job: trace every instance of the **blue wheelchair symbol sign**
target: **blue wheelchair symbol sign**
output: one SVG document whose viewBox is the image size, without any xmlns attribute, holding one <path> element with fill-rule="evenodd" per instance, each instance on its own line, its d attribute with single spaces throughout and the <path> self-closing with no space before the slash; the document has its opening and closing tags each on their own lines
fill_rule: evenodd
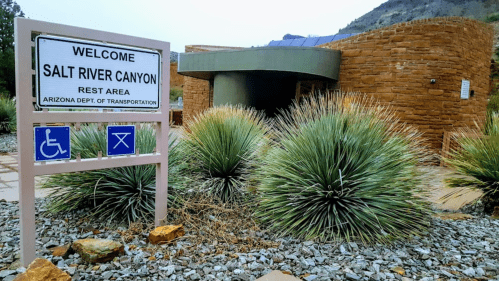
<svg viewBox="0 0 499 281">
<path fill-rule="evenodd" d="M 70 130 L 69 126 L 64 126 L 60 127 L 34 127 L 34 141 L 35 161 L 46 161 L 66 159 L 70 159 L 71 155 L 70 149 Z"/>
<path fill-rule="evenodd" d="M 135 154 L 135 137 L 136 137 L 134 125 L 119 125 L 115 126 L 107 126 L 107 156 L 113 156 L 124 155 Z"/>
</svg>

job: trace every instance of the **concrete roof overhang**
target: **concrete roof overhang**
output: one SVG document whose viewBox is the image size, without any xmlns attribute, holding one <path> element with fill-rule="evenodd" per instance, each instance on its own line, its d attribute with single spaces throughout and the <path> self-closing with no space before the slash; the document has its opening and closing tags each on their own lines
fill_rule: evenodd
<svg viewBox="0 0 499 281">
<path fill-rule="evenodd" d="M 294 77 L 301 80 L 326 79 L 338 80 L 341 52 L 337 50 L 333 50 L 313 47 L 260 47 L 238 50 L 231 50 L 204 52 L 183 53 L 179 54 L 178 73 L 183 75 L 206 80 L 213 79 L 216 73 L 227 72 L 241 72 L 250 74 L 271 75 L 276 75 L 280 77 Z"/>
</svg>

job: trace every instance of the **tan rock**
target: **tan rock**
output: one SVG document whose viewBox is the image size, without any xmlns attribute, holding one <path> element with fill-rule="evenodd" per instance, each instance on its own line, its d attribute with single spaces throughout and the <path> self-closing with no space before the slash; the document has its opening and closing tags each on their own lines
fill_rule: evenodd
<svg viewBox="0 0 499 281">
<path fill-rule="evenodd" d="M 491 216 L 492 219 L 499 219 L 499 206 L 495 206 L 493 212 Z"/>
<path fill-rule="evenodd" d="M 268 274 L 256 279 L 256 281 L 298 281 L 301 280 L 291 275 L 289 275 L 285 274 L 278 270 L 274 270 Z"/>
<path fill-rule="evenodd" d="M 395 267 L 391 269 L 392 271 L 393 272 L 398 273 L 398 274 L 403 276 L 404 274 L 405 276 L 405 270 L 401 267 Z"/>
<path fill-rule="evenodd" d="M 71 281 L 71 277 L 65 272 L 61 270 L 49 261 L 41 258 L 37 258 L 32 262 L 24 273 L 18 275 L 13 281 L 45 281 L 49 280 L 54 281 Z"/>
<path fill-rule="evenodd" d="M 62 246 L 58 246 L 53 248 L 48 249 L 51 251 L 53 256 L 63 257 L 65 258 L 69 256 L 69 255 L 73 253 L 71 246 L 71 242 L 67 244 Z"/>
<path fill-rule="evenodd" d="M 154 230 L 150 232 L 149 237 L 149 242 L 153 244 L 157 244 L 163 242 L 168 242 L 178 237 L 185 235 L 184 228 L 183 230 L 183 225 L 169 225 L 165 226 L 161 226 L 154 229 Z"/>
<path fill-rule="evenodd" d="M 86 233 L 91 232 L 95 235 L 96 234 L 100 234 L 101 232 L 97 229 L 91 226 L 86 226 L 82 227 L 78 227 L 79 232 L 82 233 Z"/>
<path fill-rule="evenodd" d="M 105 262 L 112 260 L 115 257 L 124 253 L 124 247 L 121 243 L 110 240 L 102 239 L 93 239 L 83 239 L 73 242 L 72 247 L 85 261 L 90 263 Z"/>
<path fill-rule="evenodd" d="M 438 213 L 433 216 L 444 220 L 464 220 L 471 219 L 474 217 L 470 215 L 469 214 L 457 213 Z"/>
</svg>

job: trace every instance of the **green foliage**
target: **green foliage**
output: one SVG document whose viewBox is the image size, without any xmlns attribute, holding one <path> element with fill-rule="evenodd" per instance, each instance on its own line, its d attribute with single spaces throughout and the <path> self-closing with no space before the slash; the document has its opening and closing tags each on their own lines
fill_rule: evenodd
<svg viewBox="0 0 499 281">
<path fill-rule="evenodd" d="M 491 14 L 487 16 L 483 19 L 484 22 L 489 23 L 499 21 L 499 13 L 493 13 L 495 14 Z"/>
<path fill-rule="evenodd" d="M 420 190 L 413 189 L 418 181 L 416 167 L 419 158 L 425 155 L 420 146 L 419 133 L 399 123 L 389 112 L 364 98 L 328 94 L 324 96 L 317 96 L 293 106 L 277 119 L 277 143 L 271 148 L 258 172 L 260 201 L 256 215 L 276 233 L 308 239 L 333 240 L 359 240 L 365 243 L 376 242 L 386 242 L 392 239 L 420 233 L 427 227 L 429 209 L 421 198 Z M 365 108 L 358 104 L 367 104 Z"/>
<path fill-rule="evenodd" d="M 106 126 L 105 125 L 101 131 L 94 123 L 88 126 L 82 126 L 81 131 L 72 131 L 71 138 L 71 143 L 72 145 L 71 150 L 72 158 L 75 159 L 77 154 L 80 153 L 82 159 L 87 158 L 95 158 L 98 156 L 98 152 L 101 151 L 103 156 L 107 156 Z M 152 153 L 156 145 L 156 141 L 154 128 L 148 124 L 144 124 L 136 132 L 136 137 L 137 149 L 143 154 Z"/>
<path fill-rule="evenodd" d="M 185 132 L 182 149 L 186 155 L 190 156 L 188 171 L 194 182 L 200 190 L 214 196 L 224 202 L 233 202 L 241 200 L 249 184 L 249 176 L 254 171 L 258 161 L 258 156 L 266 146 L 266 134 L 268 130 L 263 115 L 253 110 L 240 107 L 223 106 L 209 109 L 189 123 Z"/>
<path fill-rule="evenodd" d="M 170 98 L 169 96 L 170 101 L 177 101 L 179 97 L 183 97 L 183 89 L 180 87 L 175 87 L 170 89 Z"/>
<path fill-rule="evenodd" d="M 495 111 L 487 110 L 485 124 L 483 128 L 483 131 L 485 135 L 490 135 L 494 136 L 499 134 L 498 122 L 495 120 L 499 117 L 499 112 Z"/>
<path fill-rule="evenodd" d="M 49 195 L 50 201 L 48 207 L 50 212 L 72 211 L 87 207 L 91 208 L 90 216 L 102 218 L 110 223 L 114 220 L 118 222 L 131 222 L 150 219 L 154 216 L 155 196 L 155 179 L 156 165 L 141 165 L 80 172 L 67 174 L 60 174 L 52 175 L 42 187 L 52 189 Z M 95 125 L 81 127 L 81 131 L 73 131 L 71 136 L 72 156 L 81 153 L 82 158 L 97 157 L 99 150 L 106 154 L 105 130 L 98 130 Z M 179 192 L 177 185 L 179 179 L 178 170 L 181 160 L 175 137 L 170 134 L 169 143 L 169 204 L 175 204 Z M 151 153 L 155 146 L 155 133 L 153 127 L 148 125 L 142 125 L 137 132 L 136 144 L 141 153 Z"/>
<path fill-rule="evenodd" d="M 14 45 L 14 17 L 23 17 L 24 15 L 20 7 L 16 2 L 9 0 L 0 0 L 0 92 L 7 91 L 12 98 L 15 94 L 15 68 Z"/>
<path fill-rule="evenodd" d="M 14 101 L 12 99 L 0 96 L 0 133 L 9 133 L 16 130 L 17 125 L 16 120 L 16 105 Z"/>
<path fill-rule="evenodd" d="M 487 105 L 487 112 L 493 113 L 495 112 L 499 112 L 499 95 L 491 95 L 489 101 Z"/>
<path fill-rule="evenodd" d="M 484 129 L 485 137 L 479 128 L 467 128 L 460 131 L 456 139 L 461 149 L 451 151 L 448 157 L 444 158 L 444 161 L 454 167 L 459 174 L 470 176 L 474 178 L 473 185 L 484 192 L 484 196 L 494 199 L 499 199 L 499 114 L 495 113 L 490 115 Z M 461 180 L 457 179 L 448 181 L 451 186 L 462 186 Z"/>
</svg>

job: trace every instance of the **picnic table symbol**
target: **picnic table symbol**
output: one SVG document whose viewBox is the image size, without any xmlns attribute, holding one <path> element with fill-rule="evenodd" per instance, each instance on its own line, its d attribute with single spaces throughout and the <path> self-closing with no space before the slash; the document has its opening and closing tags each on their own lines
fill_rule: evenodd
<svg viewBox="0 0 499 281">
<path fill-rule="evenodd" d="M 113 149 L 117 149 L 115 148 L 121 143 L 127 147 L 125 148 L 129 148 L 129 147 L 124 141 L 124 140 L 127 136 L 131 134 L 132 133 L 112 133 L 112 135 L 116 136 L 119 140 L 113 148 Z"/>
<path fill-rule="evenodd" d="M 136 131 L 134 125 L 111 125 L 107 127 L 107 155 L 111 156 L 130 155 L 135 154 L 135 143 Z"/>
</svg>

